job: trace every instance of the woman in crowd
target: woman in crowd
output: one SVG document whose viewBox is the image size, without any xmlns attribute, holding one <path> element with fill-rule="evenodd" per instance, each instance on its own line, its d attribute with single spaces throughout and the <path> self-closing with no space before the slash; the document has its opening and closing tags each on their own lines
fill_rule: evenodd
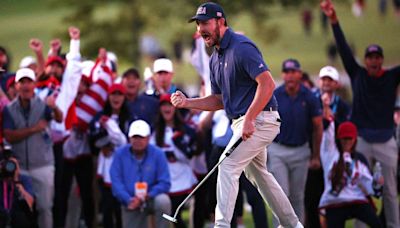
<svg viewBox="0 0 400 228">
<path fill-rule="evenodd" d="M 104 228 L 122 227 L 121 218 L 121 206 L 115 197 L 112 195 L 110 174 L 109 173 L 113 159 L 113 153 L 115 148 L 127 143 L 127 135 L 131 118 L 125 96 L 126 92 L 124 87 L 120 84 L 113 84 L 109 89 L 109 95 L 103 110 L 97 114 L 91 124 L 91 140 L 95 147 L 94 150 L 101 149 L 98 157 L 97 172 L 101 194 L 101 200 L 100 207 L 103 217 L 103 224 Z"/>
<path fill-rule="evenodd" d="M 345 220 L 355 218 L 367 224 L 371 227 L 381 227 L 380 221 L 377 216 L 374 206 L 371 199 L 371 195 L 377 194 L 372 185 L 374 181 L 381 185 L 384 183 L 382 178 L 374 180 L 369 170 L 367 160 L 360 154 L 355 151 L 357 139 L 357 129 L 355 125 L 348 121 L 339 125 L 335 141 L 335 131 L 334 122 L 332 121 L 329 127 L 325 130 L 321 147 L 321 160 L 324 172 L 325 187 L 319 206 L 321 214 L 325 215 L 327 228 L 336 228 L 345 227 Z"/>
<path fill-rule="evenodd" d="M 197 152 L 195 131 L 184 123 L 179 111 L 171 104 L 170 98 L 170 94 L 164 94 L 160 96 L 160 111 L 154 134 L 151 141 L 164 150 L 168 161 L 171 180 L 171 188 L 169 194 L 172 204 L 172 210 L 174 213 L 179 205 L 190 192 L 197 181 L 190 165 L 190 159 L 193 154 Z M 186 227 L 179 212 L 177 219 L 176 227 Z"/>
</svg>

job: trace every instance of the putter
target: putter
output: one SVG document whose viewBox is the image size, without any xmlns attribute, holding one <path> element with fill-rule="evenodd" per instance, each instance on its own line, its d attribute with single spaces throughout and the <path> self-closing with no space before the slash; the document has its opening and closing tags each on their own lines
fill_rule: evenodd
<svg viewBox="0 0 400 228">
<path fill-rule="evenodd" d="M 224 150 L 226 151 L 220 156 L 224 156 L 220 160 L 208 173 L 202 180 L 190 193 L 181 203 L 177 208 L 173 217 L 169 215 L 165 214 L 162 215 L 162 217 L 174 223 L 178 222 L 176 218 L 181 208 L 190 198 L 197 190 L 197 189 L 201 187 L 204 182 L 213 174 L 218 167 L 223 161 L 227 157 L 233 152 L 242 141 L 242 137 L 240 137 L 228 150 Z"/>
</svg>

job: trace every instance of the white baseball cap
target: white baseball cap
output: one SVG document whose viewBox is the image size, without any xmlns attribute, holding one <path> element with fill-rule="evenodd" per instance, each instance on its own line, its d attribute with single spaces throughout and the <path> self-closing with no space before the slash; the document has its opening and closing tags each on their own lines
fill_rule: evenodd
<svg viewBox="0 0 400 228">
<path fill-rule="evenodd" d="M 163 71 L 171 73 L 173 72 L 173 65 L 171 60 L 166 58 L 162 58 L 155 60 L 153 66 L 153 72 L 157 73 L 158 72 Z"/>
<path fill-rule="evenodd" d="M 335 81 L 339 81 L 339 74 L 335 67 L 330 66 L 326 66 L 322 68 L 319 73 L 319 78 L 326 77 L 328 77 Z"/>
<path fill-rule="evenodd" d="M 19 69 L 16 73 L 15 82 L 19 82 L 22 78 L 29 78 L 33 81 L 35 81 L 35 75 L 34 71 L 29 68 L 23 68 Z"/>
<path fill-rule="evenodd" d="M 137 120 L 133 122 L 132 122 L 129 128 L 129 131 L 128 136 L 130 137 L 137 136 L 146 137 L 150 135 L 151 131 L 149 124 L 143 120 Z"/>
<path fill-rule="evenodd" d="M 22 68 L 26 68 L 30 66 L 32 64 L 36 64 L 37 62 L 35 58 L 31 56 L 27 56 L 23 58 L 20 62 L 19 67 Z"/>
</svg>

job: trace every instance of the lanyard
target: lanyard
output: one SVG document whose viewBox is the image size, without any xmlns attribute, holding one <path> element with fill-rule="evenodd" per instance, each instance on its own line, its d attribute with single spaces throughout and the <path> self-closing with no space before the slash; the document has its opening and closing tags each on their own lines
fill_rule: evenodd
<svg viewBox="0 0 400 228">
<path fill-rule="evenodd" d="M 3 181 L 3 197 L 4 207 L 7 212 L 9 212 L 11 209 L 12 203 L 14 192 L 14 186 L 12 183 L 11 188 L 10 194 L 8 194 L 8 189 L 6 181 Z"/>
</svg>

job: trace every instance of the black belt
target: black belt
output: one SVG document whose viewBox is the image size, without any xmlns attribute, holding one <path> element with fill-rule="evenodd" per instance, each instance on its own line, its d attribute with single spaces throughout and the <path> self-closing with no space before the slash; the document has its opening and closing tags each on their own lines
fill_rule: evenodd
<svg viewBox="0 0 400 228">
<path fill-rule="evenodd" d="M 295 144 L 289 143 L 275 142 L 283 146 L 294 148 L 296 147 L 300 147 L 304 145 L 306 143 L 300 144 Z"/>
<path fill-rule="evenodd" d="M 278 111 L 278 107 L 268 107 L 263 110 L 261 111 Z M 240 114 L 238 115 L 234 116 L 230 119 L 237 119 L 245 115 L 246 114 Z"/>
</svg>

